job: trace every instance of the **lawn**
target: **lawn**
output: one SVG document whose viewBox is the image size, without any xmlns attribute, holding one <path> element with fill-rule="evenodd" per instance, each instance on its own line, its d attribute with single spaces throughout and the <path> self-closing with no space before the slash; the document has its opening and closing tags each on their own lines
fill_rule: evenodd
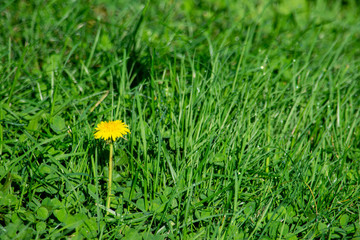
<svg viewBox="0 0 360 240">
<path fill-rule="evenodd" d="M 225 1 L 207 0 L 160 1 L 104 0 L 1 0 L 0 8 L 0 239 L 279 239 L 360 239 L 360 9 L 354 0 Z M 111 143 L 94 137 L 99 122 L 120 120 L 127 124 L 131 133 Z M 112 187 L 109 209 L 107 205 L 109 170 L 112 170 Z M 109 153 L 113 153 L 113 167 L 109 167 Z"/>
</svg>

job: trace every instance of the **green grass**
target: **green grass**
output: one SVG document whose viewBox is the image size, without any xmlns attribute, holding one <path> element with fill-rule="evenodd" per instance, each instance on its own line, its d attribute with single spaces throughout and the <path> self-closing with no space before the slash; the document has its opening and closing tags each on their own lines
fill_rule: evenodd
<svg viewBox="0 0 360 240">
<path fill-rule="evenodd" d="M 359 9 L 354 1 L 295 0 L 291 1 L 176 1 L 131 1 L 5 0 L 0 5 L 0 138 L 0 239 L 250 239 L 360 239 L 360 57 L 360 36 Z M 131 134 L 115 143 L 113 195 L 110 214 L 105 215 L 109 146 L 94 138 L 94 128 L 100 121 L 120 119 L 129 125 Z"/>
</svg>

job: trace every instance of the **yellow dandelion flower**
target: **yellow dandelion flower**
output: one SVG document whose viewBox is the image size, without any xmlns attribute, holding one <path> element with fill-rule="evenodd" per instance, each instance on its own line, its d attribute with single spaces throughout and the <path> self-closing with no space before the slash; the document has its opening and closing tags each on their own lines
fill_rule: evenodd
<svg viewBox="0 0 360 240">
<path fill-rule="evenodd" d="M 112 139 L 114 142 L 118 137 L 124 138 L 123 136 L 127 134 L 127 133 L 131 133 L 128 126 L 123 122 L 120 120 L 114 120 L 116 121 L 100 122 L 95 129 L 96 131 L 94 134 L 95 139 L 101 139 L 108 140 Z"/>
</svg>

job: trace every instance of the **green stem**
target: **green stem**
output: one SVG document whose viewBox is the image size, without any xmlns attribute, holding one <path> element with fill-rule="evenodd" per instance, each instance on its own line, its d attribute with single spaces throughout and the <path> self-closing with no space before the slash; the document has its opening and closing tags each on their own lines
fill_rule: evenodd
<svg viewBox="0 0 360 240">
<path fill-rule="evenodd" d="M 110 146 L 109 163 L 109 171 L 108 182 L 108 186 L 107 203 L 106 205 L 107 211 L 106 215 L 110 214 L 109 213 L 110 205 L 111 191 L 112 179 L 113 163 L 112 159 L 113 155 L 113 144 L 111 141 Z"/>
<path fill-rule="evenodd" d="M 270 150 L 270 146 L 269 148 L 271 140 L 270 136 L 271 130 L 270 117 L 268 117 L 268 121 L 267 136 L 267 140 L 268 140 L 267 142 L 268 146 L 267 151 L 269 155 Z M 267 157 L 266 160 L 266 164 L 265 162 L 266 167 L 265 172 L 268 173 L 269 173 L 270 157 Z"/>
</svg>

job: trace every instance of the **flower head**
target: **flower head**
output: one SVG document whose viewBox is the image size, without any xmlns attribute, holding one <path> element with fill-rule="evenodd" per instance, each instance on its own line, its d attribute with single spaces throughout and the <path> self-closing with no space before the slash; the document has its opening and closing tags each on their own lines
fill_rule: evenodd
<svg viewBox="0 0 360 240">
<path fill-rule="evenodd" d="M 125 123 L 120 120 L 114 120 L 116 121 L 100 122 L 95 129 L 96 131 L 94 134 L 95 139 L 101 139 L 108 140 L 112 139 L 114 141 L 119 137 L 123 138 L 123 136 L 130 132 L 129 128 L 128 127 Z"/>
</svg>

